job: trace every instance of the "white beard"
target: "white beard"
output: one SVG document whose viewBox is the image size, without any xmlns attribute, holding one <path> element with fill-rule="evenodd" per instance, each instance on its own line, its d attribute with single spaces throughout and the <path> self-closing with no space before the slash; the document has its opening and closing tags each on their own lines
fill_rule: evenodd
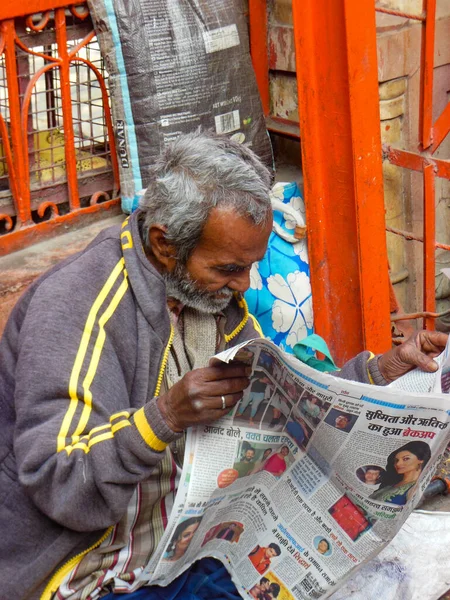
<svg viewBox="0 0 450 600">
<path fill-rule="evenodd" d="M 226 308 L 230 302 L 234 292 L 230 288 L 225 287 L 215 292 L 210 292 L 199 289 L 196 282 L 189 275 L 184 266 L 177 264 L 173 272 L 163 274 L 163 278 L 165 282 L 167 297 L 173 298 L 184 305 L 204 313 L 213 314 L 220 312 Z"/>
</svg>

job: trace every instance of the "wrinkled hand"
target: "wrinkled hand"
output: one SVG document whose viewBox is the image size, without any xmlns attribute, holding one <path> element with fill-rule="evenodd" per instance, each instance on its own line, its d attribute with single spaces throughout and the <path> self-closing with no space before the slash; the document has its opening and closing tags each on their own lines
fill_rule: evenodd
<svg viewBox="0 0 450 600">
<path fill-rule="evenodd" d="M 194 370 L 188 373 L 178 382 L 171 387 L 169 391 L 158 398 L 158 406 L 168 426 L 175 432 L 180 432 L 190 426 L 210 423 L 226 415 L 235 404 L 242 398 L 243 392 L 249 385 L 250 381 L 248 376 L 251 372 L 251 368 L 241 364 L 228 364 L 215 362 L 207 367 Z M 222 409 L 222 395 L 226 401 L 226 408 Z"/>
<path fill-rule="evenodd" d="M 443 351 L 447 342 L 447 334 L 434 331 L 418 331 L 404 342 L 400 345 L 387 352 L 378 359 L 378 367 L 385 380 L 391 382 L 416 367 L 428 372 L 433 372 L 438 369 L 438 365 L 433 359 Z"/>
</svg>

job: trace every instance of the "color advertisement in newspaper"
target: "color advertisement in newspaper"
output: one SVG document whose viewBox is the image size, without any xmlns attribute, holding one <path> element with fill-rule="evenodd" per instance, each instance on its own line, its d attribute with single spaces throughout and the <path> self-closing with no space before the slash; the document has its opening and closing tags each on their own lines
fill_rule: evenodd
<svg viewBox="0 0 450 600">
<path fill-rule="evenodd" d="M 254 340 L 216 356 L 225 363 L 234 360 L 252 365 L 251 381 L 241 400 L 226 417 L 212 424 L 189 430 L 180 485 L 166 532 L 144 574 L 152 584 L 166 585 L 200 558 L 212 555 L 223 562 L 243 598 L 302 600 L 328 597 L 360 566 L 380 552 L 395 535 L 420 499 L 431 478 L 449 440 L 450 397 L 440 390 L 441 381 L 447 386 L 450 368 L 448 348 L 441 356 L 439 373 L 428 375 L 423 392 L 401 390 L 401 385 L 382 387 L 352 382 L 313 370 L 265 340 Z"/>
</svg>

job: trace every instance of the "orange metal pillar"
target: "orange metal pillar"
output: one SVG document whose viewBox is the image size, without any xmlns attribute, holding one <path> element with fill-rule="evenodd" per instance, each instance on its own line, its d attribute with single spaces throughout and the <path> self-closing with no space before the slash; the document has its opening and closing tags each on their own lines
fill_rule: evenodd
<svg viewBox="0 0 450 600">
<path fill-rule="evenodd" d="M 375 14 L 373 0 L 293 0 L 293 10 L 305 197 L 308 229 L 308 239 L 315 324 L 316 331 L 326 339 L 340 364 L 364 348 L 381 353 L 390 347 L 389 288 L 384 212 L 383 184 L 378 93 Z"/>
<path fill-rule="evenodd" d="M 78 193 L 76 162 L 76 156 L 74 140 L 74 133 L 72 115 L 70 72 L 70 58 L 68 53 L 65 8 L 58 8 L 55 12 L 55 20 L 56 36 L 60 61 L 59 65 L 60 71 L 60 83 L 63 114 L 65 149 L 67 179 L 69 194 L 69 202 L 71 210 L 79 209 L 80 205 L 80 201 Z"/>
</svg>

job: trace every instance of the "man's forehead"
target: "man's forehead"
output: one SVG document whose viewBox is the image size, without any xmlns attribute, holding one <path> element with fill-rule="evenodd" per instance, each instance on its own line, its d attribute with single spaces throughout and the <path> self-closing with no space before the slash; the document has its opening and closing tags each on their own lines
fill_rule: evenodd
<svg viewBox="0 0 450 600">
<path fill-rule="evenodd" d="M 264 252 L 273 222 L 269 219 L 262 225 L 256 225 L 250 218 L 241 215 L 233 208 L 228 207 L 224 208 L 213 208 L 206 222 L 198 244 L 197 248 L 206 251 L 220 251 L 223 257 L 222 262 L 232 264 L 239 262 L 239 254 L 245 255 L 257 253 Z"/>
</svg>

